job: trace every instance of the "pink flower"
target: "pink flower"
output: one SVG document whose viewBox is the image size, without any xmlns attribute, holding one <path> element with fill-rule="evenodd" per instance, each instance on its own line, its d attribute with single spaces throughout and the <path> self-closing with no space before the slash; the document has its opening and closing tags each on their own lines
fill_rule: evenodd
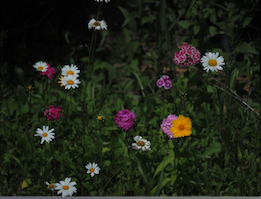
<svg viewBox="0 0 261 199">
<path fill-rule="evenodd" d="M 170 115 L 165 119 L 164 119 L 161 125 L 161 128 L 164 133 L 169 136 L 170 139 L 174 139 L 173 134 L 174 133 L 170 132 L 170 129 L 172 125 L 172 121 L 177 119 L 179 118 L 175 115 Z"/>
<path fill-rule="evenodd" d="M 172 80 L 168 77 L 170 76 L 164 75 L 159 79 L 157 81 L 157 85 L 159 88 L 163 86 L 164 86 L 165 89 L 170 89 L 172 86 L 172 82 L 171 84 Z"/>
<path fill-rule="evenodd" d="M 131 112 L 127 109 L 122 109 L 124 110 L 119 111 L 114 119 L 116 124 L 117 124 L 120 129 L 122 128 L 126 131 L 130 129 L 131 129 L 134 124 L 135 118 L 135 114 Z"/>
<path fill-rule="evenodd" d="M 157 80 L 157 85 L 159 88 L 163 86 L 164 84 L 164 80 L 160 79 Z"/>
<path fill-rule="evenodd" d="M 55 68 L 49 66 L 51 65 L 47 64 L 48 66 L 47 71 L 46 72 L 42 72 L 39 74 L 43 75 L 47 75 L 49 79 L 52 79 L 54 74 L 56 73 L 56 72 Z"/>
<path fill-rule="evenodd" d="M 183 43 L 182 48 L 179 52 L 175 52 L 175 56 L 174 56 L 173 60 L 177 66 L 178 65 L 188 67 L 195 64 L 200 62 L 201 56 L 200 52 L 193 46 L 191 45 L 187 46 L 189 45 L 187 43 Z"/>
<path fill-rule="evenodd" d="M 57 119 L 59 122 L 60 120 L 60 114 L 62 118 L 63 117 L 63 113 L 62 113 L 63 111 L 60 106 L 54 106 L 52 105 L 48 107 L 49 108 L 45 110 L 44 115 L 48 116 L 47 117 L 47 120 L 49 120 L 53 121 Z"/>
<path fill-rule="evenodd" d="M 169 89 L 173 86 L 172 85 L 171 81 L 167 80 L 166 79 L 164 87 L 165 89 Z"/>
</svg>

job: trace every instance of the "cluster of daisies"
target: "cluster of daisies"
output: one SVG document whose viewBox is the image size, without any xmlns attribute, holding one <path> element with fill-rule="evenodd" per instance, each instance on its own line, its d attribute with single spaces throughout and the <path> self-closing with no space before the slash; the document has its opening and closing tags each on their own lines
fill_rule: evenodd
<svg viewBox="0 0 261 199">
<path fill-rule="evenodd" d="M 76 86 L 78 89 L 78 84 L 82 83 L 77 79 L 79 77 L 78 73 L 80 73 L 80 71 L 76 65 L 71 64 L 71 66 L 67 65 L 64 66 L 61 70 L 62 70 L 61 77 L 60 77 L 58 82 L 62 88 L 64 85 L 65 89 L 75 88 Z"/>
<path fill-rule="evenodd" d="M 181 66 L 188 67 L 196 64 L 200 62 L 201 61 L 203 68 L 203 70 L 209 71 L 216 72 L 219 70 L 223 70 L 222 66 L 225 65 L 224 60 L 224 59 L 221 55 L 220 57 L 218 52 L 214 53 L 210 52 L 206 52 L 204 56 L 201 59 L 201 55 L 200 53 L 194 46 L 190 45 L 189 46 L 186 42 L 182 45 L 181 49 L 182 48 L 179 52 L 175 52 L 175 55 L 173 59 L 176 65 Z M 158 79 L 156 84 L 159 88 L 163 86 L 166 90 L 171 88 L 171 80 L 167 75 L 163 75 L 160 79 Z"/>
<path fill-rule="evenodd" d="M 77 183 L 75 181 L 71 182 L 71 178 L 70 177 L 66 177 L 64 181 L 62 180 L 58 183 L 50 183 L 46 181 L 47 188 L 53 191 L 55 191 L 56 190 L 58 195 L 61 194 L 62 194 L 62 197 L 71 196 L 75 193 L 76 193 L 77 188 L 75 186 Z M 93 175 L 95 174 L 99 174 L 100 167 L 99 169 L 98 164 L 94 163 L 90 163 L 85 166 L 86 170 L 87 168 L 87 173 L 91 173 L 91 177 L 95 176 Z"/>
</svg>

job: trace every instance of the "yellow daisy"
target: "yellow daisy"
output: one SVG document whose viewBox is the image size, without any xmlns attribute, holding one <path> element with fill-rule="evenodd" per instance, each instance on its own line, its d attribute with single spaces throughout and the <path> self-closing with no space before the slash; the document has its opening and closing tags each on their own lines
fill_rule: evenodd
<svg viewBox="0 0 261 199">
<path fill-rule="evenodd" d="M 173 137 L 178 138 L 186 136 L 190 136 L 192 133 L 192 124 L 191 119 L 188 118 L 190 117 L 184 117 L 183 115 L 179 115 L 177 120 L 173 120 L 172 123 L 172 128 L 171 126 L 170 130 L 173 134 Z"/>
</svg>

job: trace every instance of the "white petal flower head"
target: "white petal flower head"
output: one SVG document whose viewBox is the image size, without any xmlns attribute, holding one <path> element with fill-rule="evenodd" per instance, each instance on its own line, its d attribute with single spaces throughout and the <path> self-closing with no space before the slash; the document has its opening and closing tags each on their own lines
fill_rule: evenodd
<svg viewBox="0 0 261 199">
<path fill-rule="evenodd" d="M 90 20 L 88 24 L 88 28 L 90 29 L 95 28 L 95 30 L 102 30 L 100 29 L 104 30 L 103 29 L 107 30 L 107 25 L 105 21 L 104 20 L 100 21 L 96 21 L 94 18 Z"/>
<path fill-rule="evenodd" d="M 50 184 L 50 183 L 46 181 L 45 183 L 46 183 L 48 189 L 52 190 L 53 192 L 55 188 L 55 184 L 53 183 Z"/>
<path fill-rule="evenodd" d="M 62 74 L 60 75 L 65 76 L 71 75 L 76 77 L 80 76 L 77 74 L 81 72 L 80 71 L 76 65 L 71 64 L 71 66 L 67 65 L 66 65 L 60 70 L 62 70 Z"/>
<path fill-rule="evenodd" d="M 33 66 L 35 68 L 37 69 L 35 70 L 42 72 L 46 72 L 48 67 L 47 63 L 46 62 L 38 61 L 40 62 L 36 62 Z"/>
<path fill-rule="evenodd" d="M 58 195 L 62 193 L 62 197 L 65 197 L 70 195 L 71 196 L 74 194 L 72 193 L 76 193 L 77 188 L 73 186 L 76 185 L 76 182 L 70 182 L 71 180 L 70 176 L 69 178 L 66 178 L 65 181 L 60 181 L 59 183 L 55 183 L 55 190 L 60 190 L 57 192 L 57 196 Z"/>
<path fill-rule="evenodd" d="M 95 176 L 93 175 L 95 174 L 99 174 L 100 167 L 99 169 L 98 164 L 94 163 L 92 163 L 94 164 L 90 163 L 84 167 L 87 169 L 87 173 L 91 173 L 91 177 Z"/>
<path fill-rule="evenodd" d="M 139 149 L 137 150 L 141 149 L 143 151 L 147 150 L 145 151 L 151 150 L 150 147 L 151 143 L 145 139 L 144 139 L 140 136 L 135 136 L 134 139 L 136 142 L 137 143 L 132 143 L 132 145 L 134 148 L 135 149 Z"/>
<path fill-rule="evenodd" d="M 219 58 L 219 53 L 217 52 L 218 53 L 214 53 L 208 52 L 210 53 L 205 53 L 205 55 L 201 58 L 201 62 L 204 68 L 202 69 L 205 70 L 208 72 L 210 71 L 208 70 L 214 71 L 223 70 L 222 65 L 225 65 L 224 60 L 224 59 L 221 55 Z"/>
<path fill-rule="evenodd" d="M 39 128 L 38 127 L 35 135 L 36 136 L 38 136 L 42 137 L 41 143 L 42 145 L 44 141 L 48 142 L 48 143 L 54 139 L 55 137 L 54 138 L 55 133 L 51 133 L 55 130 L 54 129 L 50 129 L 49 131 L 49 126 L 43 126 L 43 130 Z"/>
<path fill-rule="evenodd" d="M 98 2 L 102 2 L 104 0 L 95 0 Z M 106 3 L 110 2 L 110 0 L 105 0 Z"/>
<path fill-rule="evenodd" d="M 70 89 L 72 87 L 74 90 L 76 86 L 78 89 L 78 84 L 82 83 L 76 78 L 78 77 L 71 75 L 67 75 L 69 76 L 65 76 L 61 78 L 61 82 L 63 86 L 64 84 L 65 88 L 66 89 Z"/>
</svg>

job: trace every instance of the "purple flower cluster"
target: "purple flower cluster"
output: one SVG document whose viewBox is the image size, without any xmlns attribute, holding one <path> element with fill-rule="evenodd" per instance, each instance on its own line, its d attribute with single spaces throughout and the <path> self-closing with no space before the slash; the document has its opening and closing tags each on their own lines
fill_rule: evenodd
<svg viewBox="0 0 261 199">
<path fill-rule="evenodd" d="M 115 123 L 119 126 L 117 127 L 122 128 L 126 131 L 130 129 L 131 129 L 134 124 L 135 116 L 135 114 L 131 112 L 127 109 L 122 109 L 124 110 L 119 111 L 116 116 L 115 118 L 114 116 Z"/>
<path fill-rule="evenodd" d="M 63 117 L 63 113 L 62 113 L 63 111 L 60 106 L 54 106 L 52 105 L 48 107 L 49 108 L 45 110 L 44 115 L 46 115 L 47 119 L 48 120 L 49 120 L 53 121 L 57 119 L 59 122 L 60 120 L 60 113 L 62 118 Z"/>
<path fill-rule="evenodd" d="M 182 48 L 179 52 L 175 52 L 175 56 L 174 56 L 173 60 L 177 66 L 178 65 L 188 67 L 192 65 L 194 65 L 199 62 L 201 58 L 201 54 L 200 53 L 194 46 L 190 45 L 186 44 L 188 43 L 183 43 Z"/>
<path fill-rule="evenodd" d="M 169 115 L 167 118 L 162 121 L 161 128 L 164 133 L 169 136 L 170 139 L 174 139 L 176 137 L 173 137 L 173 134 L 170 130 L 170 129 L 172 125 L 172 121 L 177 119 L 179 118 L 175 115 Z"/>
<path fill-rule="evenodd" d="M 159 88 L 163 86 L 164 86 L 165 89 L 170 89 L 172 86 L 172 82 L 171 84 L 172 80 L 168 77 L 170 76 L 164 75 L 159 79 L 157 81 L 157 85 Z"/>
</svg>

